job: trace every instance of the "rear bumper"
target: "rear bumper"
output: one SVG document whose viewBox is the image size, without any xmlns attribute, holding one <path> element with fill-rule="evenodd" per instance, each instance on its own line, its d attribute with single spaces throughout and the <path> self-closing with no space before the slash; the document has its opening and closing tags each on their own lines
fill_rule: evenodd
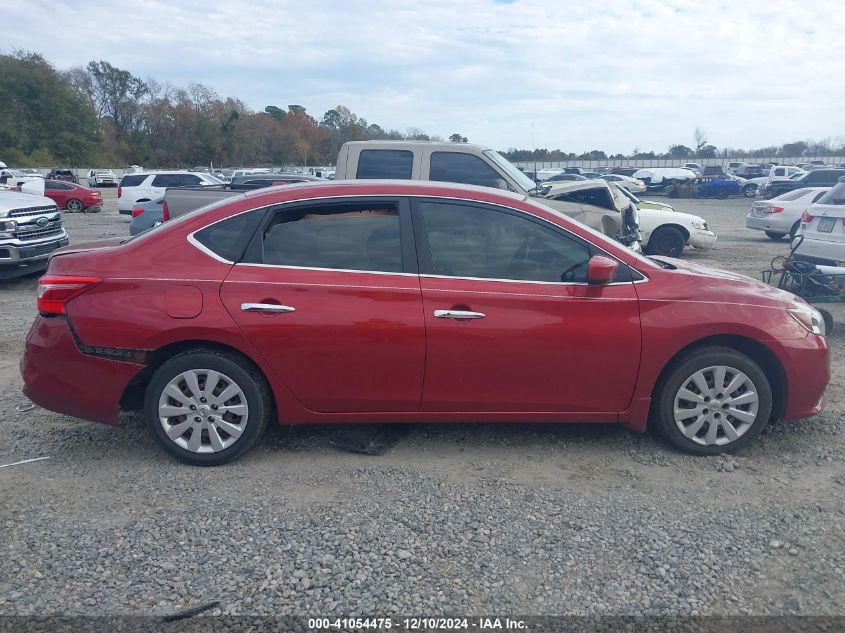
<svg viewBox="0 0 845 633">
<path fill-rule="evenodd" d="M 789 233 L 795 220 L 790 218 L 784 219 L 781 214 L 770 214 L 760 217 L 761 216 L 746 215 L 746 227 L 752 229 L 766 231 Z"/>
<path fill-rule="evenodd" d="M 830 357 L 828 343 L 823 336 L 809 335 L 804 339 L 778 342 L 780 359 L 785 371 L 787 384 L 786 407 L 783 418 L 789 420 L 805 418 L 815 415 L 823 409 L 823 395 L 830 378 Z"/>
<path fill-rule="evenodd" d="M 806 236 L 795 255 L 796 259 L 808 261 L 817 264 L 837 266 L 837 261 L 845 260 L 845 242 L 827 241 L 825 240 L 813 239 Z"/>
<path fill-rule="evenodd" d="M 143 369 L 143 365 L 104 358 L 83 353 L 78 348 L 67 320 L 62 317 L 49 318 L 37 316 L 26 338 L 25 353 L 19 365 L 24 382 L 24 394 L 37 405 L 49 410 L 93 421 L 115 425 L 119 423 L 119 403 L 125 389 L 131 379 Z"/>
</svg>

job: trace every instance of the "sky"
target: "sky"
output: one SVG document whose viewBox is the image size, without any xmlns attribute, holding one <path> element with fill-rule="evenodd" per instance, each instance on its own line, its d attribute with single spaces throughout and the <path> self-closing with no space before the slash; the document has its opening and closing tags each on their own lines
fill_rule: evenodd
<svg viewBox="0 0 845 633">
<path fill-rule="evenodd" d="M 61 70 L 102 59 L 141 77 L 183 86 L 203 82 L 222 96 L 236 96 L 252 109 L 301 103 L 317 119 L 339 103 L 382 128 L 404 131 L 413 127 L 446 137 L 455 132 L 496 149 L 545 147 L 580 153 L 594 148 L 627 155 L 635 149 L 664 151 L 672 144 L 694 145 L 694 128 L 702 128 L 716 147 L 749 148 L 807 139 L 845 138 L 845 6 L 838 0 L 445 0 L 348 0 L 344 2 L 317 0 L 199 0 L 76 0 L 72 2 L 0 0 L 0 53 L 23 49 L 41 53 Z"/>
</svg>

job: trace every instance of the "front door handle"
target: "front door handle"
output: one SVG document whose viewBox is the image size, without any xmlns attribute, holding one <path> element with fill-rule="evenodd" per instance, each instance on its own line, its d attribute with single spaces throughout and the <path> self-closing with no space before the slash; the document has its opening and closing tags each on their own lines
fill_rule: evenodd
<svg viewBox="0 0 845 633">
<path fill-rule="evenodd" d="M 241 303 L 241 310 L 247 312 L 278 312 L 287 313 L 296 311 L 294 307 L 277 304 L 251 303 Z"/>
<path fill-rule="evenodd" d="M 471 311 L 455 310 L 435 310 L 433 315 L 437 318 L 445 318 L 457 320 L 474 319 L 480 319 L 486 316 L 484 313 Z"/>
</svg>

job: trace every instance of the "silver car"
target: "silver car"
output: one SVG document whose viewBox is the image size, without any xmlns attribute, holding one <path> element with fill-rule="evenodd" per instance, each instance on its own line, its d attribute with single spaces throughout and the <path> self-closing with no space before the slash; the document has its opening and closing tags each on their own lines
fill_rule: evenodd
<svg viewBox="0 0 845 633">
<path fill-rule="evenodd" d="M 768 238 L 775 240 L 781 239 L 788 234 L 793 238 L 800 227 L 801 218 L 805 210 L 818 200 L 828 191 L 831 187 L 810 187 L 787 192 L 775 198 L 766 200 L 758 199 L 753 203 L 751 211 L 747 216 L 746 221 L 747 228 L 764 231 Z"/>
</svg>

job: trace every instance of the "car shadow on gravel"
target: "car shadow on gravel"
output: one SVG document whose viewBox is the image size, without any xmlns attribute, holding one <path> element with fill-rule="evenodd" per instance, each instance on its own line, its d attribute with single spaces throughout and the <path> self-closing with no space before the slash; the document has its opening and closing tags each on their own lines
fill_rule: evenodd
<svg viewBox="0 0 845 633">
<path fill-rule="evenodd" d="M 238 461 L 243 462 L 284 460 L 284 455 L 315 458 L 353 453 L 342 460 L 378 460 L 384 457 L 407 459 L 408 463 L 425 462 L 431 457 L 460 459 L 470 454 L 475 458 L 498 459 L 513 451 L 539 458 L 602 456 L 611 459 L 625 455 L 639 463 L 664 466 L 685 464 L 698 459 L 674 450 L 653 433 L 637 434 L 622 425 L 604 424 L 504 424 L 479 423 L 473 424 L 270 425 L 253 449 Z M 50 413 L 37 407 L 30 412 L 16 413 L 2 455 L 10 457 L 35 453 L 47 455 L 58 461 L 83 463 L 117 461 L 121 463 L 172 462 L 153 439 L 140 415 L 124 414 L 120 427 L 111 427 Z M 741 459 L 774 459 L 789 462 L 845 461 L 845 415 L 830 411 L 808 420 L 771 423 L 757 441 L 736 455 Z"/>
</svg>

